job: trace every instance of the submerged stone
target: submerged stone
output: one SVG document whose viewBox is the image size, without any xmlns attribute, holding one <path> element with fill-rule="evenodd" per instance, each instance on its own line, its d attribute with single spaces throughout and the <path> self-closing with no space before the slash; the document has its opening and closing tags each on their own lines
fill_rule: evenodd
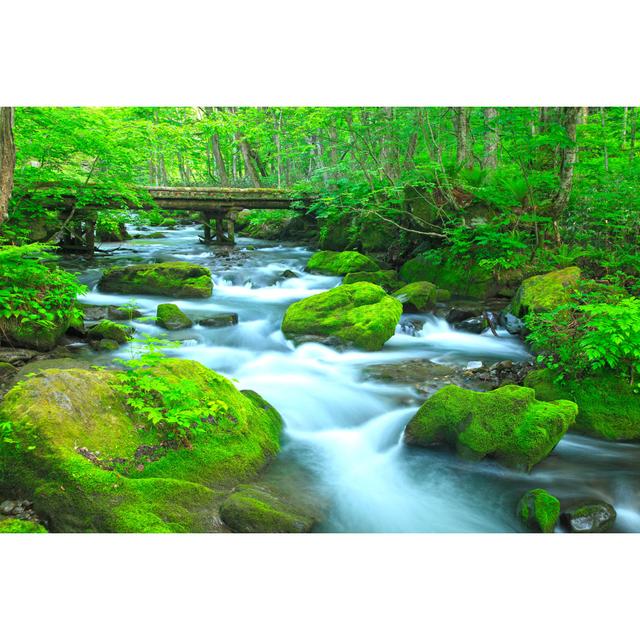
<svg viewBox="0 0 640 640">
<path fill-rule="evenodd" d="M 532 389 L 510 385 L 488 392 L 477 392 L 450 385 L 438 391 L 423 404 L 405 429 L 405 440 L 408 444 L 427 447 L 437 445 L 445 445 L 455 449 L 460 456 L 473 460 L 479 460 L 489 457 L 508 467 L 530 469 L 549 455 L 575 419 L 577 408 L 574 403 L 564 400 L 553 402 L 544 402 L 537 400 Z"/>
<path fill-rule="evenodd" d="M 571 533 L 604 533 L 610 531 L 614 525 L 617 515 L 613 506 L 603 501 L 596 500 L 592 501 L 587 501 L 575 505 L 562 512 L 561 517 L 562 522 Z"/>
<path fill-rule="evenodd" d="M 301 340 L 314 340 L 317 336 L 334 338 L 347 345 L 353 345 L 364 350 L 371 351 L 380 350 L 388 339 L 393 336 L 402 312 L 402 305 L 398 300 L 386 294 L 381 287 L 367 282 L 362 282 L 349 285 L 342 285 L 330 290 L 304 299 L 294 303 L 287 309 L 282 324 L 282 330 L 286 337 Z"/>
<path fill-rule="evenodd" d="M 165 303 L 157 305 L 156 316 L 156 323 L 157 325 L 169 330 L 177 330 L 186 328 L 190 328 L 194 324 L 191 320 L 177 305 L 169 303 Z"/>
<path fill-rule="evenodd" d="M 560 516 L 560 501 L 555 497 L 543 489 L 533 489 L 524 494 L 518 503 L 517 512 L 520 519 L 526 528 L 532 531 L 546 533 L 552 533 Z"/>
<path fill-rule="evenodd" d="M 223 501 L 220 507 L 220 514 L 223 521 L 232 531 L 240 533 L 304 533 L 310 531 L 314 523 L 314 519 L 310 516 L 300 512 L 289 504 L 266 489 L 255 485 L 242 485 Z"/>
<path fill-rule="evenodd" d="M 108 269 L 103 275 L 98 286 L 101 291 L 131 294 L 145 294 L 167 296 L 179 298 L 203 298 L 211 296 L 212 292 L 211 272 L 205 267 L 185 262 L 167 262 L 163 263 L 133 265 Z"/>
<path fill-rule="evenodd" d="M 201 319 L 197 322 L 202 326 L 211 327 L 219 327 L 230 326 L 238 324 L 238 313 L 221 313 Z"/>
<path fill-rule="evenodd" d="M 512 301 L 510 310 L 515 316 L 520 317 L 532 312 L 537 313 L 549 311 L 569 301 L 571 295 L 576 289 L 581 273 L 579 267 L 567 267 L 567 268 L 528 278 L 522 282 Z"/>
<path fill-rule="evenodd" d="M 344 251 L 340 252 L 330 251 L 319 251 L 312 256 L 308 262 L 306 267 L 307 271 L 317 272 L 330 275 L 343 276 L 351 272 L 378 271 L 381 269 L 376 262 L 370 258 L 356 251 Z"/>
</svg>

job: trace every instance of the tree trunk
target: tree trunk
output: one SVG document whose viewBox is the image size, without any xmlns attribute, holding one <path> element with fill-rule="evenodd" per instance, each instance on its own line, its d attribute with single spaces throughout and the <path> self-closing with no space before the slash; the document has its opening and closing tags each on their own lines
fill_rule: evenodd
<svg viewBox="0 0 640 640">
<path fill-rule="evenodd" d="M 8 203 L 12 192 L 16 157 L 15 150 L 15 145 L 13 133 L 14 115 L 14 107 L 0 107 L 0 224 L 8 217 Z"/>
<path fill-rule="evenodd" d="M 576 137 L 576 128 L 580 112 L 580 108 L 574 107 L 566 107 L 561 109 L 561 113 L 562 125 L 564 126 L 567 138 L 567 144 L 563 146 L 560 151 L 560 183 L 551 205 L 551 215 L 553 222 L 555 239 L 558 244 L 561 242 L 558 222 L 560 217 L 566 208 L 571 194 L 575 161 L 577 152 Z"/>
<path fill-rule="evenodd" d="M 629 153 L 629 162 L 632 163 L 634 159 L 635 153 L 635 148 L 637 125 L 637 108 L 632 106 L 631 117 L 631 128 L 630 132 Z"/>
<path fill-rule="evenodd" d="M 454 108 L 454 127 L 456 135 L 457 148 L 456 149 L 456 159 L 458 166 L 471 168 L 473 165 L 473 159 L 471 154 L 470 143 L 469 108 L 465 107 Z"/>
<path fill-rule="evenodd" d="M 601 122 L 601 130 L 603 141 L 603 150 L 604 168 L 607 173 L 609 169 L 608 151 L 606 133 L 606 124 L 605 111 L 603 107 L 600 108 Z"/>
<path fill-rule="evenodd" d="M 484 155 L 482 165 L 482 169 L 495 169 L 497 166 L 497 155 L 499 139 L 499 135 L 497 127 L 497 119 L 498 113 L 496 108 L 491 107 L 484 109 L 485 132 L 484 139 Z"/>
<path fill-rule="evenodd" d="M 229 187 L 230 185 L 229 178 L 226 169 L 224 159 L 221 152 L 219 136 L 217 133 L 211 136 L 211 148 L 217 170 L 221 187 Z"/>
</svg>

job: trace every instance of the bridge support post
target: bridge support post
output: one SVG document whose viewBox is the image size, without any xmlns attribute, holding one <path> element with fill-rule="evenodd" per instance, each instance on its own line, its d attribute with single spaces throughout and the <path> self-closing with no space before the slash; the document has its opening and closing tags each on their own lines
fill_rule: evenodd
<svg viewBox="0 0 640 640">
<path fill-rule="evenodd" d="M 211 244 L 211 214 L 205 212 L 202 214 L 203 220 L 203 244 L 207 245 Z"/>
</svg>

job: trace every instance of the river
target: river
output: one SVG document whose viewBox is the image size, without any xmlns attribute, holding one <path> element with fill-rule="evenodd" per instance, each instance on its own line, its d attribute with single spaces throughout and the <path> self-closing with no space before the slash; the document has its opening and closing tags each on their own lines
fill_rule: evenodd
<svg viewBox="0 0 640 640">
<path fill-rule="evenodd" d="M 306 248 L 240 237 L 235 248 L 204 247 L 198 240 L 199 226 L 164 231 L 166 238 L 130 240 L 124 243 L 100 245 L 105 249 L 121 246 L 123 250 L 88 261 L 67 258 L 64 265 L 78 272 L 91 291 L 80 300 L 92 304 L 126 304 L 131 296 L 98 293 L 96 285 L 104 268 L 118 264 L 183 260 L 209 267 L 214 275 L 214 293 L 208 300 L 173 300 L 150 296 L 135 296 L 135 302 L 145 315 L 153 315 L 159 302 L 176 302 L 194 321 L 217 312 L 237 312 L 239 324 L 221 328 L 194 327 L 170 333 L 170 338 L 181 343 L 167 354 L 195 360 L 235 380 L 239 388 L 255 389 L 277 408 L 285 422 L 281 452 L 259 482 L 317 512 L 319 521 L 315 531 L 338 532 L 511 532 L 523 530 L 514 513 L 518 499 L 527 489 L 543 487 L 562 499 L 589 497 L 603 499 L 614 505 L 618 514 L 614 531 L 640 531 L 640 445 L 608 443 L 572 434 L 565 436 L 553 453 L 529 474 L 508 470 L 490 462 L 465 462 L 449 452 L 411 448 L 402 443 L 402 430 L 426 396 L 414 383 L 382 380 L 369 367 L 419 360 L 458 367 L 472 361 L 491 363 L 503 360 L 521 361 L 531 358 L 521 341 L 507 334 L 477 335 L 453 330 L 445 321 L 429 314 L 410 316 L 421 329 L 411 335 L 400 327 L 380 352 L 337 351 L 321 344 L 309 343 L 297 346 L 285 339 L 280 330 L 281 318 L 290 303 L 339 285 L 340 278 L 308 274 L 302 271 L 312 252 Z M 102 365 L 115 357 L 131 357 L 132 346 L 123 346 L 115 353 L 97 353 L 77 344 L 76 355 Z M 161 335 L 167 332 L 154 325 L 133 320 L 137 334 Z M 299 277 L 282 280 L 280 274 L 290 269 Z M 432 381 L 434 388 L 445 383 L 437 374 Z"/>
</svg>

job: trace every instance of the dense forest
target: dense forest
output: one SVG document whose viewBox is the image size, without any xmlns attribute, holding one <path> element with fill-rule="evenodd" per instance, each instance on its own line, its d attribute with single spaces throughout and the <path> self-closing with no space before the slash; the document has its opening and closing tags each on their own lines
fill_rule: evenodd
<svg viewBox="0 0 640 640">
<path fill-rule="evenodd" d="M 637 107 L 133 107 L 109 108 L 4 107 L 0 109 L 0 344 L 0 387 L 0 499 L 7 497 L 5 515 L 34 514 L 13 527 L 42 522 L 53 531 L 215 531 L 202 515 L 208 502 L 217 501 L 225 529 L 232 531 L 373 530 L 371 522 L 356 525 L 336 507 L 329 518 L 291 506 L 273 487 L 246 485 L 277 454 L 282 420 L 291 421 L 277 393 L 241 394 L 225 376 L 244 377 L 224 361 L 215 371 L 174 352 L 181 339 L 219 344 L 218 334 L 192 337 L 191 326 L 243 327 L 233 304 L 222 315 L 190 317 L 184 298 L 224 299 L 226 286 L 289 291 L 300 282 L 269 332 L 279 331 L 299 349 L 312 338 L 327 349 L 375 352 L 402 348 L 395 332 L 425 337 L 430 322 L 446 321 L 448 329 L 486 339 L 465 361 L 445 360 L 458 346 L 435 358 L 416 354 L 394 369 L 393 380 L 414 385 L 436 380 L 417 413 L 403 423 L 403 443 L 420 448 L 449 447 L 465 460 L 488 459 L 526 473 L 550 455 L 568 430 L 606 444 L 640 441 L 640 172 Z M 514 528 L 552 532 L 561 520 L 569 530 L 609 530 L 615 521 L 614 498 L 572 504 L 572 489 L 536 486 L 522 478 Z M 87 403 L 96 415 L 109 414 L 111 439 L 70 427 L 63 443 L 37 422 L 54 412 L 61 424 L 85 415 Z M 160 206 L 162 187 L 168 193 L 245 199 L 240 207 Z M 305 264 L 272 256 L 237 275 L 262 250 L 279 246 L 315 252 Z M 97 373 L 82 367 L 72 383 L 67 378 L 75 339 L 85 345 L 80 359 L 103 368 Z M 482 355 L 482 345 L 508 341 L 520 359 Z M 141 335 L 146 316 L 172 336 Z M 246 336 L 229 338 L 228 348 L 255 348 Z M 45 487 L 47 474 L 67 487 L 66 496 Z M 156 253 L 143 253 L 161 238 L 177 239 Z M 43 388 L 68 395 L 57 409 Z M 259 280 L 269 264 L 281 274 L 273 281 Z M 90 300 L 97 290 L 126 297 Z M 425 371 L 424 362 L 444 366 L 449 373 Z M 140 353 L 124 354 L 129 342 L 139 342 Z M 133 439 L 131 420 L 147 426 Z M 113 409 L 112 392 L 124 398 L 123 407 Z M 39 398 L 41 409 L 25 409 L 24 402 Z M 38 373 L 49 359 L 61 368 Z M 432 530 L 416 520 L 405 529 Z M 270 306 L 256 316 L 249 319 L 271 318 Z M 153 297 L 177 300 L 183 309 Z M 269 353 L 285 347 L 269 341 Z M 420 369 L 405 380 L 407 366 Z M 269 197 L 285 204 L 268 208 Z M 211 241 L 212 214 L 218 227 Z M 86 405 L 74 415 L 76 401 Z"/>
</svg>

